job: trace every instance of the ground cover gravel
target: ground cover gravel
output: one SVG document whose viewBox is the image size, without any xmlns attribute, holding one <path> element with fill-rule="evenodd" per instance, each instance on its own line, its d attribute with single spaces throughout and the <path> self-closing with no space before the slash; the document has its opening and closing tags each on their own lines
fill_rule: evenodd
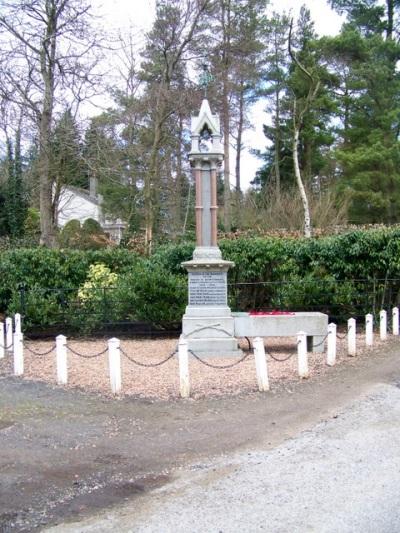
<svg viewBox="0 0 400 533">
<path fill-rule="evenodd" d="M 173 357 L 163 364 L 154 368 L 141 367 L 128 359 L 132 359 L 145 364 L 161 362 L 177 349 L 178 338 L 154 339 L 121 340 L 121 349 L 129 356 L 121 355 L 122 375 L 122 395 L 163 400 L 179 398 L 179 372 L 177 356 Z M 111 396 L 108 367 L 107 339 L 68 339 L 67 343 L 72 350 L 68 350 L 68 387 L 76 388 Z M 213 396 L 241 394 L 257 390 L 254 356 L 250 354 L 243 362 L 230 369 L 211 369 L 190 356 L 191 397 L 195 399 Z M 271 387 L 278 381 L 298 381 L 296 338 L 271 338 L 265 339 L 269 375 Z M 54 341 L 25 341 L 24 358 L 24 378 L 28 380 L 37 380 L 56 385 L 56 354 Z M 309 361 L 310 377 L 328 371 L 325 353 L 309 353 Z M 353 358 L 347 356 L 347 338 L 337 338 L 337 364 L 351 364 Z M 12 373 L 12 354 L 8 354 L 4 359 L 0 360 L 0 374 L 6 375 Z M 373 352 L 365 348 L 365 336 L 361 333 L 357 337 L 358 357 L 364 357 Z M 231 358 L 213 358 L 205 360 L 214 365 L 224 366 L 236 361 Z M 240 343 L 243 349 L 248 349 L 247 341 L 243 338 Z M 376 339 L 374 345 L 376 347 L 383 342 Z M 340 337 L 344 337 L 343 332 L 339 332 Z M 286 361 L 275 361 L 279 359 Z"/>
</svg>

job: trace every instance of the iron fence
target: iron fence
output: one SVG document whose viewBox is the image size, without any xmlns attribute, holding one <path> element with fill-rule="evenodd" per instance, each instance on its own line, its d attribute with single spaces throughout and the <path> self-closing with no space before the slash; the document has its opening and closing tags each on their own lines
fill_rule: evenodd
<svg viewBox="0 0 400 533">
<path fill-rule="evenodd" d="M 180 325 L 186 302 L 182 302 L 182 314 L 176 317 L 176 322 L 154 324 L 140 319 L 141 315 L 128 298 L 121 297 L 121 292 L 113 288 L 91 288 L 90 296 L 85 299 L 79 297 L 77 288 L 41 288 L 29 289 L 21 287 L 13 311 L 21 313 L 25 320 L 24 331 L 56 333 L 61 331 L 83 333 L 113 333 L 143 336 L 177 335 L 180 331 Z M 328 314 L 331 320 L 337 323 L 344 323 L 350 316 L 359 319 L 369 312 L 377 316 L 381 309 L 400 305 L 400 279 L 391 279 L 352 280 L 308 279 L 230 283 L 228 288 L 229 304 L 233 311 L 248 311 L 252 310 L 267 311 L 319 311 Z M 149 302 L 149 305 L 157 305 L 157 302 Z"/>
</svg>

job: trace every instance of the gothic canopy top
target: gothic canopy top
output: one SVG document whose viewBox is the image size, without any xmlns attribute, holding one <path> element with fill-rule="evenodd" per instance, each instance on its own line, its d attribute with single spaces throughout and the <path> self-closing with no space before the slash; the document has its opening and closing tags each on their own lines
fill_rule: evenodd
<svg viewBox="0 0 400 533">
<path fill-rule="evenodd" d="M 191 118 L 191 130 L 192 144 L 191 155 L 200 154 L 210 154 L 217 156 L 219 160 L 222 154 L 221 145 L 221 137 L 219 116 L 212 114 L 208 100 L 204 99 L 200 108 L 199 115 Z"/>
<path fill-rule="evenodd" d="M 210 131 L 211 135 L 220 135 L 220 123 L 219 116 L 212 114 L 208 100 L 204 99 L 200 108 L 199 115 L 191 118 L 191 131 L 192 135 L 200 135 L 205 126 Z"/>
</svg>

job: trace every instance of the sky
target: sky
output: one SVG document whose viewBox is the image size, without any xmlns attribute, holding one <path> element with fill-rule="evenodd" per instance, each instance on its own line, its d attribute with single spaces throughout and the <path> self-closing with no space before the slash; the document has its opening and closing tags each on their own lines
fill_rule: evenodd
<svg viewBox="0 0 400 533">
<path fill-rule="evenodd" d="M 151 28 L 155 10 L 155 0 L 93 0 L 93 4 L 106 22 L 107 29 L 117 31 L 121 28 L 124 32 L 130 29 L 134 32 L 135 37 L 139 45 L 144 36 L 145 32 Z M 303 3 L 310 9 L 311 17 L 314 21 L 316 32 L 320 35 L 333 35 L 339 32 L 343 19 L 330 9 L 326 0 L 273 0 L 271 3 L 270 12 L 274 11 L 281 12 L 292 12 L 295 20 Z M 243 182 L 243 188 L 247 188 L 261 164 L 260 160 L 249 153 L 248 147 L 264 150 L 266 146 L 266 140 L 262 130 L 263 124 L 269 120 L 264 110 L 265 103 L 260 101 L 252 108 L 249 119 L 254 125 L 254 129 L 246 132 L 244 136 L 245 149 L 242 155 L 242 162 L 241 171 Z M 234 184 L 234 174 L 232 169 L 231 175 L 232 185 Z M 230 160 L 234 161 L 233 153 Z"/>
</svg>

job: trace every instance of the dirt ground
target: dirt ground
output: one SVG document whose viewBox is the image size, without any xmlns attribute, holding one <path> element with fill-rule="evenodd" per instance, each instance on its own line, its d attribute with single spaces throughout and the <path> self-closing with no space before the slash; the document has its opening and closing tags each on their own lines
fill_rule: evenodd
<svg viewBox="0 0 400 533">
<path fill-rule="evenodd" d="M 311 422 L 335 415 L 335 411 L 352 398 L 356 397 L 373 383 L 400 380 L 399 338 L 391 338 L 354 358 L 348 358 L 342 353 L 339 364 L 332 368 L 326 367 L 321 356 L 317 355 L 310 380 L 299 380 L 289 366 L 284 376 L 274 376 L 272 360 L 270 364 L 271 392 L 262 394 L 255 392 L 254 364 L 247 363 L 249 380 L 244 388 L 238 387 L 231 374 L 225 375 L 235 386 L 230 385 L 217 395 L 208 393 L 219 389 L 208 373 L 201 386 L 200 374 L 191 374 L 197 378 L 197 397 L 182 401 L 171 391 L 161 400 L 153 395 L 144 398 L 138 387 L 140 371 L 135 369 L 136 384 L 133 392 L 115 399 L 100 393 L 101 387 L 93 386 L 90 392 L 79 389 L 82 385 L 70 380 L 74 388 L 61 388 L 54 385 L 54 372 L 49 370 L 49 383 L 38 381 L 32 369 L 33 361 L 26 361 L 28 379 L 18 379 L 10 376 L 9 360 L 2 362 L 0 369 L 0 533 L 42 530 L 47 525 L 80 518 L 97 509 L 107 507 L 137 495 L 142 495 L 156 486 L 167 483 L 183 465 L 192 464 L 194 469 L 207 459 L 261 442 L 266 446 L 272 446 L 288 438 Z M 205 367 L 198 372 L 212 372 Z M 108 382 L 103 376 L 99 382 Z M 243 368 L 239 372 L 247 374 Z"/>
</svg>

